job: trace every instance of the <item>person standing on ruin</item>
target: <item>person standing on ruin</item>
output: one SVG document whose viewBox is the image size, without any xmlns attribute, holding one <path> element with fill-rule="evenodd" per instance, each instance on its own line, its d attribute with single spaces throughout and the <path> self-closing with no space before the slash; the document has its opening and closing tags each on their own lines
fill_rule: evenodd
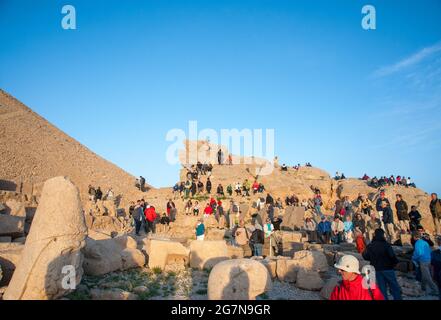
<svg viewBox="0 0 441 320">
<path fill-rule="evenodd" d="M 141 201 L 139 200 L 138 200 L 135 206 L 133 211 L 132 218 L 134 219 L 135 227 L 135 234 L 138 236 L 140 236 L 139 232 L 140 232 L 141 227 L 144 220 L 144 216 L 143 209 L 141 205 Z"/>
<path fill-rule="evenodd" d="M 175 206 L 174 201 L 173 203 L 172 199 L 169 199 L 166 205 L 167 214 L 170 215 L 170 211 L 173 206 Z"/>
<path fill-rule="evenodd" d="M 217 155 L 218 160 L 218 164 L 221 165 L 223 164 L 223 160 L 224 156 L 222 149 L 219 149 Z"/>
<path fill-rule="evenodd" d="M 388 288 L 391 292 L 394 300 L 402 300 L 401 289 L 397 280 L 394 268 L 399 262 L 390 244 L 386 241 L 384 229 L 376 229 L 372 241 L 366 248 L 362 255 L 365 260 L 369 261 L 371 265 L 375 268 L 376 276 L 376 282 L 385 299 L 388 300 Z"/>
<path fill-rule="evenodd" d="M 393 214 L 392 210 L 386 201 L 383 201 L 381 205 L 383 216 L 383 221 L 386 233 L 387 233 L 388 239 L 392 244 L 396 241 L 396 237 L 394 221 Z"/>
<path fill-rule="evenodd" d="M 435 231 L 437 235 L 441 235 L 441 199 L 438 199 L 436 192 L 431 194 L 430 210 L 433 220 L 435 227 Z"/>
<path fill-rule="evenodd" d="M 103 193 L 100 187 L 99 186 L 96 190 L 96 192 L 95 196 L 96 200 L 102 200 Z"/>
<path fill-rule="evenodd" d="M 89 200 L 95 202 L 96 198 L 96 191 L 94 187 L 90 185 L 89 186 L 88 188 Z"/>
<path fill-rule="evenodd" d="M 438 295 L 437 288 L 435 284 L 432 279 L 431 272 L 431 255 L 432 251 L 428 243 L 422 238 L 420 233 L 416 232 L 413 236 L 414 240 L 416 241 L 415 244 L 414 252 L 412 257 L 412 261 L 419 270 L 421 275 L 421 286 L 423 291 L 427 290 L 429 295 Z"/>
<path fill-rule="evenodd" d="M 211 194 L 212 184 L 210 179 L 208 176 L 206 183 L 206 190 L 207 194 Z"/>
<path fill-rule="evenodd" d="M 399 221 L 399 225 L 401 230 L 401 233 L 410 233 L 408 207 L 407 203 L 404 201 L 401 194 L 397 194 L 396 196 L 396 200 L 395 207 L 397 212 L 397 216 Z"/>
<path fill-rule="evenodd" d="M 203 218 L 199 219 L 197 224 L 196 227 L 196 239 L 199 241 L 203 241 L 205 238 L 205 226 L 203 222 Z"/>
<path fill-rule="evenodd" d="M 386 202 L 390 207 L 390 203 L 389 201 L 385 196 L 385 192 L 383 191 L 379 193 L 381 194 L 380 195 L 376 202 L 376 209 L 379 214 L 380 214 L 380 218 L 382 216 L 381 211 L 382 213 L 382 202 Z"/>
</svg>

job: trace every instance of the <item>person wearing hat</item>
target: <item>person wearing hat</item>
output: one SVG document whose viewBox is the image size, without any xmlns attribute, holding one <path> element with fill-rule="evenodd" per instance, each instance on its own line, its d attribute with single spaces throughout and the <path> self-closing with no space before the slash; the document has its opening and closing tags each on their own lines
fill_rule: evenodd
<svg viewBox="0 0 441 320">
<path fill-rule="evenodd" d="M 338 269 L 338 270 L 343 280 L 336 286 L 330 296 L 330 300 L 384 300 L 384 297 L 380 290 L 374 284 L 370 287 L 364 282 L 359 270 L 359 262 L 357 258 L 351 255 L 345 255 L 333 266 Z"/>
<path fill-rule="evenodd" d="M 362 254 L 363 258 L 368 261 L 375 268 L 377 284 L 386 300 L 388 300 L 388 288 L 389 288 L 394 299 L 395 300 L 402 300 L 401 289 L 398 283 L 394 269 L 398 262 L 398 260 L 390 244 L 386 241 L 384 229 L 376 229 L 372 241 L 367 247 L 365 251 Z"/>
<path fill-rule="evenodd" d="M 439 299 L 440 301 L 441 299 L 441 234 L 436 237 L 437 246 L 438 244 L 438 249 L 432 251 L 431 256 L 431 262 L 433 278 L 438 287 Z"/>
</svg>

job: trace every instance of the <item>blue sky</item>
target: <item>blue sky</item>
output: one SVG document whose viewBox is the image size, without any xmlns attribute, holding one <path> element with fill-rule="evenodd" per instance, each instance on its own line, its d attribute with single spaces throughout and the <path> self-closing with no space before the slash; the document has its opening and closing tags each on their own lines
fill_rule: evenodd
<svg viewBox="0 0 441 320">
<path fill-rule="evenodd" d="M 350 176 L 393 174 L 411 176 L 417 184 L 428 192 L 441 192 L 441 121 L 441 0 L 336 1 L 258 1 L 113 1 L 0 0 L 0 86 L 70 135 L 97 153 L 135 175 L 144 175 L 153 186 L 171 186 L 178 178 L 179 166 L 170 166 L 164 157 L 170 144 L 164 137 L 173 127 L 187 130 L 188 120 L 197 120 L 199 128 L 227 129 L 234 128 L 275 128 L 275 151 L 281 161 L 290 164 L 309 162 L 330 172 L 341 171 Z M 377 29 L 368 31 L 361 28 L 361 8 L 366 4 L 375 5 L 377 12 Z M 64 4 L 75 5 L 77 18 L 77 30 L 63 30 L 61 9 Z"/>
</svg>

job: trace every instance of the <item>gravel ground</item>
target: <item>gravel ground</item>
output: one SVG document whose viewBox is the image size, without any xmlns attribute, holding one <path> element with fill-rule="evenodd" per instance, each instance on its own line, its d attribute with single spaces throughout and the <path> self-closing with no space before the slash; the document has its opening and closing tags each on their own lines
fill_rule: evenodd
<svg viewBox="0 0 441 320">
<path fill-rule="evenodd" d="M 68 299 L 77 300 L 84 300 L 91 299 L 90 290 L 95 289 L 107 290 L 120 289 L 137 295 L 137 298 L 143 300 L 207 300 L 207 289 L 209 272 L 191 269 L 186 269 L 181 266 L 175 265 L 167 267 L 165 271 L 155 270 L 151 270 L 147 268 L 137 269 L 120 272 L 115 272 L 99 277 L 84 276 L 81 283 L 76 291 L 67 296 Z M 323 300 L 319 292 L 309 291 L 298 289 L 295 285 L 274 280 L 272 290 L 257 298 L 260 300 Z M 413 277 L 407 276 L 406 278 L 408 285 L 406 292 L 417 292 L 413 295 L 403 295 L 404 300 L 437 300 L 438 296 L 431 296 L 423 295 L 418 284 Z M 145 287 L 146 291 L 139 293 L 139 287 Z M 332 274 L 325 274 L 326 278 Z"/>
</svg>

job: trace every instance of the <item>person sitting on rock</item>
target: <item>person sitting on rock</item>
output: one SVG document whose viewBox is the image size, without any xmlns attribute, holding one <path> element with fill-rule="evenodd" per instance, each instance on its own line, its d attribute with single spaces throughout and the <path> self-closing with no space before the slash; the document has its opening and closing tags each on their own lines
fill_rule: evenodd
<svg viewBox="0 0 441 320">
<path fill-rule="evenodd" d="M 265 186 L 261 183 L 259 183 L 259 187 L 258 191 L 259 193 L 263 193 L 265 190 Z"/>
<path fill-rule="evenodd" d="M 354 230 L 361 232 L 364 236 L 366 232 L 366 223 L 364 219 L 360 213 L 358 213 L 354 216 L 353 223 Z"/>
<path fill-rule="evenodd" d="M 317 232 L 319 240 L 321 244 L 329 244 L 329 242 L 331 238 L 332 229 L 331 228 L 331 222 L 328 221 L 327 217 L 323 215 L 321 218 L 321 220 L 317 226 Z"/>
<path fill-rule="evenodd" d="M 317 227 L 317 223 L 312 219 L 308 217 L 305 219 L 304 226 L 304 230 L 306 231 L 308 238 L 308 242 L 312 243 L 316 243 L 317 241 L 317 233 L 316 231 Z"/>
<path fill-rule="evenodd" d="M 242 188 L 241 185 L 238 181 L 235 185 L 235 188 L 236 196 L 242 195 L 242 190 L 241 192 Z"/>
<path fill-rule="evenodd" d="M 191 200 L 188 200 L 185 206 L 185 214 L 188 215 L 186 216 L 191 215 L 192 211 L 192 209 L 193 205 Z"/>
<path fill-rule="evenodd" d="M 381 225 L 381 220 L 376 216 L 375 212 L 372 212 L 368 221 L 367 219 L 366 227 L 367 235 L 369 240 L 372 241 L 375 231 L 376 230 L 381 228 L 382 224 Z"/>
<path fill-rule="evenodd" d="M 354 239 L 353 234 L 353 223 L 351 219 L 350 215 L 346 215 L 344 223 L 344 240 L 348 243 L 353 243 Z"/>
<path fill-rule="evenodd" d="M 198 216 L 200 211 L 199 202 L 197 201 L 195 201 L 195 203 L 193 207 L 193 214 L 194 216 Z"/>
<path fill-rule="evenodd" d="M 340 244 L 342 241 L 345 227 L 343 222 L 341 221 L 339 216 L 335 216 L 334 220 L 331 225 L 331 230 L 332 232 L 331 237 L 331 241 L 335 244 Z"/>
<path fill-rule="evenodd" d="M 217 188 L 217 194 L 219 197 L 223 197 L 225 196 L 224 191 L 222 184 L 219 184 Z"/>
<path fill-rule="evenodd" d="M 162 230 L 161 231 L 166 233 L 167 232 L 169 231 L 170 218 L 165 214 L 167 213 L 163 213 L 163 214 L 160 221 L 160 225 L 162 226 Z"/>
<path fill-rule="evenodd" d="M 196 240 L 201 241 L 203 241 L 205 238 L 205 226 L 203 222 L 203 219 L 199 219 L 195 229 L 196 233 Z"/>
<path fill-rule="evenodd" d="M 207 203 L 205 208 L 204 211 L 204 217 L 207 218 L 213 214 L 213 209 L 211 205 L 209 204 L 211 203 Z"/>
<path fill-rule="evenodd" d="M 243 187 L 243 191 L 245 192 L 244 196 L 248 197 L 250 196 L 249 192 L 251 187 L 249 182 L 246 178 L 242 185 Z"/>
<path fill-rule="evenodd" d="M 283 164 L 281 167 L 281 171 L 288 171 L 288 166 L 287 168 L 286 164 Z"/>
<path fill-rule="evenodd" d="M 169 199 L 166 205 L 167 214 L 170 215 L 170 211 L 173 206 L 175 205 L 173 201 L 171 200 L 173 199 Z"/>
<path fill-rule="evenodd" d="M 230 197 L 232 196 L 233 192 L 233 188 L 231 184 L 228 184 L 227 188 L 227 192 Z"/>
<path fill-rule="evenodd" d="M 338 171 L 335 173 L 335 175 L 334 180 L 338 180 L 337 181 L 341 179 L 341 177 Z"/>
<path fill-rule="evenodd" d="M 370 216 L 371 212 L 371 211 L 373 208 L 373 204 L 369 198 L 364 195 L 361 195 L 360 207 L 363 214 Z"/>
<path fill-rule="evenodd" d="M 258 184 L 257 180 L 255 180 L 252 186 L 253 192 L 253 194 L 257 194 L 255 193 L 259 192 L 259 182 Z"/>
<path fill-rule="evenodd" d="M 420 222 L 422 218 L 422 217 L 418 210 L 417 211 L 417 206 L 413 205 L 412 207 L 411 205 L 411 210 L 409 214 L 410 224 L 409 222 L 410 231 L 412 232 L 417 231 L 418 227 L 422 226 L 421 225 Z"/>
<path fill-rule="evenodd" d="M 361 179 L 361 180 L 366 181 L 367 181 L 371 178 L 365 173 Z"/>
<path fill-rule="evenodd" d="M 334 266 L 338 271 L 342 278 L 342 281 L 334 288 L 329 299 L 333 301 L 338 300 L 384 300 L 384 297 L 379 288 L 374 285 L 369 287 L 365 285 L 363 278 L 360 274 L 360 269 L 359 260 L 355 257 L 351 255 L 344 255 Z"/>
</svg>

